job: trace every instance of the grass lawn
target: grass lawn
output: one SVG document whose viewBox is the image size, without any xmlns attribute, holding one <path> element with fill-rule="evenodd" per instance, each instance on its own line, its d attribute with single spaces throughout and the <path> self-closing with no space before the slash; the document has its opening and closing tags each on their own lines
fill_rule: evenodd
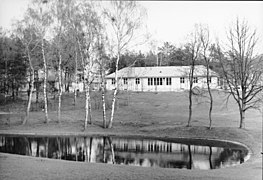
<svg viewBox="0 0 263 180">
<path fill-rule="evenodd" d="M 42 135 L 77 134 L 130 135 L 175 138 L 181 137 L 192 138 L 203 138 L 227 140 L 239 142 L 248 146 L 253 153 L 250 159 L 244 164 L 223 169 L 219 169 L 208 171 L 149 168 L 133 167 L 129 166 L 86 163 L 67 162 L 52 159 L 25 157 L 14 155 L 0 153 L 0 179 L 251 179 L 262 179 L 262 113 L 256 110 L 251 110 L 246 113 L 245 125 L 245 129 L 239 129 L 239 113 L 236 103 L 230 98 L 227 107 L 225 103 L 226 96 L 222 91 L 213 92 L 214 97 L 213 120 L 213 130 L 207 130 L 209 124 L 208 115 L 208 99 L 202 98 L 194 98 L 192 122 L 192 127 L 186 127 L 188 118 L 188 96 L 187 92 L 147 93 L 134 93 L 120 92 L 119 97 L 118 104 L 112 129 L 104 129 L 101 127 L 102 123 L 101 97 L 96 93 L 92 93 L 92 124 L 83 132 L 84 118 L 85 114 L 84 109 L 84 96 L 82 93 L 78 98 L 78 104 L 73 106 L 73 94 L 64 94 L 62 104 L 62 123 L 58 125 L 56 117 L 56 101 L 50 100 L 52 107 L 49 113 L 51 121 L 49 124 L 44 124 L 44 113 L 41 111 L 35 111 L 30 114 L 30 118 L 26 126 L 21 126 L 21 119 L 15 117 L 11 119 L 11 124 L 5 124 L 5 120 L 1 118 L 0 125 L 0 134 L 44 134 Z M 21 109 L 24 105 L 23 101 L 12 106 L 12 108 Z M 107 111 L 108 119 L 111 111 Z M 108 96 L 108 106 L 111 102 Z M 6 105 L 0 108 L 5 108 L 10 105 Z"/>
</svg>

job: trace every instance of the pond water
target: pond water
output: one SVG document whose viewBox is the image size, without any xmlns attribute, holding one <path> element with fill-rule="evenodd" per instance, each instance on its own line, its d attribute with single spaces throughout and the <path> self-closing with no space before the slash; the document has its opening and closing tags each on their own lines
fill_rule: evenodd
<svg viewBox="0 0 263 180">
<path fill-rule="evenodd" d="M 118 164 L 148 167 L 174 168 L 195 169 L 203 169 L 201 170 L 216 169 L 226 167 L 243 163 L 249 158 L 247 149 L 240 145 L 217 141 L 198 140 L 174 140 L 170 142 L 162 140 L 146 139 L 137 139 L 117 137 L 82 137 L 78 136 L 74 137 L 68 137 L 64 136 L 60 137 L 22 136 L 0 136 L 0 152 L 16 154 L 37 157 L 42 157 L 72 161 L 89 162 L 99 163 Z"/>
</svg>

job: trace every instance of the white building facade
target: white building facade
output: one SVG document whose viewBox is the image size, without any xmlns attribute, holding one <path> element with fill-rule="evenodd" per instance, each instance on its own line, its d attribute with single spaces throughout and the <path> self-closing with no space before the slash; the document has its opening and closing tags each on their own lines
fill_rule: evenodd
<svg viewBox="0 0 263 180">
<path fill-rule="evenodd" d="M 127 67 L 122 69 L 118 71 L 119 81 L 118 79 L 119 90 L 137 91 L 146 92 L 159 92 L 180 91 L 189 89 L 190 86 L 189 79 L 190 66 L 159 66 L 157 67 Z M 200 88 L 207 88 L 206 77 L 206 67 L 202 65 L 197 65 L 199 66 L 195 66 L 193 83 L 193 87 L 197 86 Z M 209 73 L 209 81 L 211 89 L 215 89 L 219 88 L 219 76 L 214 71 L 210 70 Z M 106 86 L 107 90 L 113 90 L 115 87 L 115 73 L 106 76 Z"/>
</svg>

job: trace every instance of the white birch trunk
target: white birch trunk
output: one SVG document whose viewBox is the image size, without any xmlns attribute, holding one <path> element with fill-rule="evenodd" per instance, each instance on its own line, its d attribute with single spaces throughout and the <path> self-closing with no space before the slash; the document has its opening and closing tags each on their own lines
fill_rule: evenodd
<svg viewBox="0 0 263 180">
<path fill-rule="evenodd" d="M 30 76 L 30 92 L 28 100 L 28 103 L 26 111 L 26 116 L 25 116 L 22 124 L 24 124 L 22 125 L 26 124 L 29 117 L 29 115 L 32 99 L 32 95 L 34 87 L 34 70 L 31 60 L 31 55 L 30 57 L 28 46 L 27 47 L 27 51 L 30 68 L 30 72 L 31 71 L 30 73 L 32 73 Z"/>
<path fill-rule="evenodd" d="M 88 123 L 92 124 L 92 116 L 91 105 L 90 94 L 88 91 L 88 98 L 89 102 L 88 100 L 89 104 L 89 118 L 90 122 Z M 88 86 L 89 88 L 87 89 L 90 89 L 90 85 Z"/>
<path fill-rule="evenodd" d="M 77 51 L 76 49 L 75 63 L 75 80 L 74 95 L 74 107 L 76 105 L 77 101 Z"/>
<path fill-rule="evenodd" d="M 62 88 L 62 78 L 61 65 L 62 59 L 60 51 L 59 53 L 59 64 L 58 69 L 59 77 L 58 75 L 59 80 L 59 84 L 58 97 L 58 122 L 61 123 L 61 104 Z"/>
<path fill-rule="evenodd" d="M 106 110 L 105 95 L 105 73 L 103 69 L 102 72 L 103 70 L 101 77 L 102 75 L 102 99 L 103 113 L 103 128 L 106 128 Z"/>
<path fill-rule="evenodd" d="M 116 99 L 117 94 L 118 90 L 118 66 L 120 55 L 118 52 L 116 64 L 115 77 L 115 86 L 112 102 L 112 108 L 110 120 L 108 126 L 108 128 L 112 128 L 112 124 L 113 122 L 115 109 Z"/>
<path fill-rule="evenodd" d="M 42 36 L 41 41 L 42 53 L 44 68 L 44 83 L 43 87 L 44 99 L 44 105 L 45 103 L 44 107 L 45 117 L 45 122 L 48 123 L 49 123 L 48 111 L 47 107 L 48 109 L 47 100 L 47 64 L 45 56 L 44 45 L 44 40 Z"/>
<path fill-rule="evenodd" d="M 88 128 L 87 127 L 88 120 L 89 116 L 89 85 L 85 86 L 84 85 L 85 91 L 85 116 L 84 129 Z"/>
</svg>

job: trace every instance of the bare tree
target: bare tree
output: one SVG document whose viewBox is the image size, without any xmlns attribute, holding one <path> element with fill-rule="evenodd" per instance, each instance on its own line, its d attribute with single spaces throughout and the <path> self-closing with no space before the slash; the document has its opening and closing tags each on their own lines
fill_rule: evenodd
<svg viewBox="0 0 263 180">
<path fill-rule="evenodd" d="M 58 57 L 58 61 L 57 65 L 58 69 L 58 81 L 59 79 L 58 88 L 58 122 L 61 123 L 61 106 L 62 86 L 62 61 L 63 47 L 63 43 L 62 39 L 64 34 L 65 28 L 65 12 L 66 14 L 65 8 L 65 4 L 62 2 L 64 1 L 54 1 L 52 5 L 52 7 L 51 12 L 53 16 L 52 16 L 54 20 L 53 19 L 54 40 L 55 41 L 53 41 L 57 50 Z"/>
<path fill-rule="evenodd" d="M 73 5 L 69 11 L 68 16 L 70 27 L 74 35 L 78 51 L 79 51 L 81 61 L 82 75 L 84 79 L 83 83 L 85 94 L 85 114 L 84 129 L 87 129 L 88 118 L 90 118 L 90 124 L 91 122 L 91 112 L 90 93 L 90 89 L 92 82 L 94 78 L 93 70 L 95 65 L 96 53 L 96 47 L 98 39 L 98 32 L 101 26 L 98 14 L 95 12 L 94 7 L 92 2 L 80 2 Z"/>
<path fill-rule="evenodd" d="M 119 80 L 118 74 L 119 64 L 120 57 L 123 52 L 128 46 L 128 45 L 132 43 L 130 42 L 135 39 L 136 30 L 138 30 L 142 24 L 142 20 L 145 14 L 143 13 L 145 13 L 138 3 L 134 1 L 111 1 L 110 4 L 110 8 L 104 9 L 104 13 L 108 21 L 112 28 L 112 35 L 113 39 L 112 39 L 115 48 L 113 49 L 114 53 L 114 54 L 117 58 L 116 57 L 115 86 L 112 102 L 112 107 L 110 119 L 108 124 L 108 128 L 111 128 L 113 123 L 115 108 L 115 104 L 119 86 L 118 84 L 119 84 L 118 80 Z"/>
<path fill-rule="evenodd" d="M 106 108 L 106 103 L 105 99 L 106 91 L 106 78 L 105 80 L 106 73 L 106 69 L 108 57 L 106 56 L 105 47 L 106 40 L 104 36 L 101 33 L 98 43 L 98 57 L 97 62 L 99 66 L 99 71 L 101 79 L 101 86 L 100 88 L 101 92 L 103 115 L 103 128 L 106 128 L 107 126 L 106 121 L 107 123 Z"/>
<path fill-rule="evenodd" d="M 213 102 L 213 98 L 210 86 L 211 81 L 210 72 L 210 68 L 209 68 L 211 60 L 209 56 L 209 51 L 210 41 L 209 30 L 207 26 L 204 26 L 200 25 L 199 28 L 199 35 L 201 46 L 201 53 L 200 53 L 203 58 L 204 62 L 205 62 L 206 70 L 206 80 L 207 88 L 209 95 L 210 102 L 209 115 L 209 129 L 211 129 L 212 125 L 212 116 Z"/>
<path fill-rule="evenodd" d="M 47 63 L 45 47 L 45 38 L 47 30 L 47 28 L 49 25 L 51 21 L 49 20 L 51 19 L 46 9 L 46 6 L 48 6 L 48 4 L 47 0 L 40 1 L 34 0 L 31 8 L 30 6 L 28 10 L 30 18 L 34 19 L 36 29 L 36 33 L 38 34 L 40 41 L 42 56 L 44 71 L 44 82 L 43 86 L 44 102 L 45 121 L 47 124 L 50 120 L 48 116 L 47 91 Z"/>
<path fill-rule="evenodd" d="M 29 84 L 29 96 L 26 111 L 26 117 L 25 115 L 22 125 L 26 124 L 29 117 L 30 108 L 31 108 L 32 97 L 34 86 L 34 78 L 35 80 L 34 73 L 34 69 L 33 57 L 33 53 L 36 48 L 39 44 L 39 41 L 37 41 L 36 32 L 35 34 L 36 31 L 34 27 L 34 23 L 30 20 L 32 20 L 29 16 L 25 16 L 24 20 L 17 22 L 17 27 L 16 31 L 23 44 L 25 48 L 25 56 L 27 57 L 29 65 L 29 72 L 30 74 L 29 79 L 30 77 Z"/>
<path fill-rule="evenodd" d="M 229 89 L 229 94 L 228 98 L 232 96 L 238 105 L 240 115 L 240 119 L 239 128 L 245 128 L 245 112 L 249 109 L 254 108 L 258 108 L 261 100 L 260 93 L 263 89 L 262 81 L 261 83 L 260 79 L 263 74 L 263 67 L 262 56 L 255 56 L 254 52 L 257 42 L 256 30 L 249 27 L 246 21 L 241 21 L 237 18 L 234 24 L 230 28 L 228 32 L 228 45 L 224 52 L 218 43 L 217 49 L 218 57 L 223 70 L 223 75 Z"/>
<path fill-rule="evenodd" d="M 189 78 L 189 114 L 187 127 L 189 127 L 191 126 L 192 110 L 192 103 L 193 89 L 194 77 L 194 73 L 196 62 L 198 58 L 200 50 L 201 43 L 198 37 L 198 30 L 196 25 L 194 32 L 190 34 L 190 40 L 186 47 L 188 50 L 190 55 L 189 62 L 190 67 Z"/>
</svg>

